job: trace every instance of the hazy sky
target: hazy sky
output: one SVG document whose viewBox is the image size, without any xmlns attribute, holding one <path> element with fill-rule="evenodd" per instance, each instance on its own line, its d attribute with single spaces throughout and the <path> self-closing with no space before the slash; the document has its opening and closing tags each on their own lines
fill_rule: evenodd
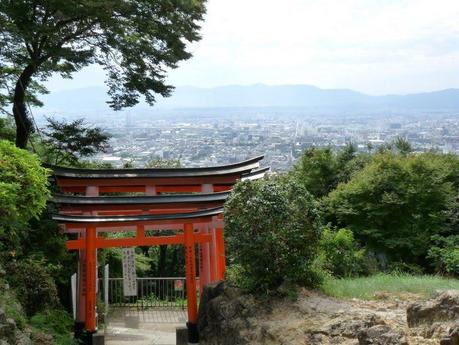
<svg viewBox="0 0 459 345">
<path fill-rule="evenodd" d="M 233 84 L 309 84 L 325 88 L 349 88 L 373 94 L 404 93 L 459 87 L 459 0 L 215 0 L 209 0 L 206 18 L 202 28 L 202 40 L 189 47 L 195 56 L 169 74 L 169 82 L 175 85 L 188 85 L 206 87 Z M 79 73 L 71 81 L 54 78 L 47 84 L 51 91 L 97 85 L 103 85 L 104 76 L 103 71 L 96 67 L 89 67 Z"/>
</svg>

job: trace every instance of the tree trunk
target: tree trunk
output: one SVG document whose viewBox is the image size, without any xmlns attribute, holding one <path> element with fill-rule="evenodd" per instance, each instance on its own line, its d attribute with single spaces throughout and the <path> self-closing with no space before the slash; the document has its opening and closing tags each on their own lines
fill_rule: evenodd
<svg viewBox="0 0 459 345">
<path fill-rule="evenodd" d="M 33 127 L 32 122 L 28 116 L 25 101 L 26 90 L 31 80 L 32 75 L 35 73 L 36 69 L 35 65 L 28 65 L 23 71 L 19 77 L 15 87 L 13 101 L 13 113 L 16 125 L 16 146 L 20 148 L 26 148 L 28 139 L 31 132 L 33 132 Z"/>
</svg>

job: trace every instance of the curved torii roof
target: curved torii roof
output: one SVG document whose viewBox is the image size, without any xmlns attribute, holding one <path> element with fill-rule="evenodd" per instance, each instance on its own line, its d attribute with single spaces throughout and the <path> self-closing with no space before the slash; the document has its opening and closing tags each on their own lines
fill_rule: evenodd
<svg viewBox="0 0 459 345">
<path fill-rule="evenodd" d="M 251 172 L 255 169 L 259 168 L 259 162 L 263 159 L 263 155 L 240 162 L 226 165 L 211 167 L 189 168 L 157 168 L 135 169 L 98 169 L 76 168 L 71 168 L 49 165 L 46 166 L 53 171 L 53 175 L 58 178 L 89 179 L 111 179 L 154 178 L 188 178 L 199 177 L 220 176 L 242 174 Z"/>
<path fill-rule="evenodd" d="M 229 195 L 229 192 L 215 192 L 217 193 L 195 194 L 181 194 L 144 196 L 98 196 L 94 197 L 80 196 L 72 196 L 61 194 L 57 194 L 53 195 L 52 201 L 59 204 L 74 205 L 125 205 L 129 204 L 136 205 L 153 205 L 157 204 L 184 203 L 195 203 L 224 202 Z"/>
<path fill-rule="evenodd" d="M 183 213 L 164 214 L 144 215 L 138 215 L 132 216 L 126 215 L 108 216 L 86 215 L 69 215 L 57 214 L 52 216 L 53 220 L 64 223 L 68 225 L 91 225 L 99 227 L 107 226 L 111 226 L 124 223 L 125 224 L 136 224 L 140 223 L 149 224 L 166 224 L 170 222 L 176 223 L 194 221 L 208 219 L 223 213 L 223 207 L 214 208 Z"/>
</svg>

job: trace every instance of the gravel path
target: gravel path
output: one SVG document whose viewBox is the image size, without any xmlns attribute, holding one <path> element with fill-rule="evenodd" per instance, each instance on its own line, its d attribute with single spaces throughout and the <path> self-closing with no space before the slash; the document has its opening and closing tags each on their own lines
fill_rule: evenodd
<svg viewBox="0 0 459 345">
<path fill-rule="evenodd" d="M 112 309 L 108 318 L 105 331 L 105 345 L 175 345 L 176 333 L 175 335 L 176 328 L 185 326 L 186 318 L 186 310 L 167 310 L 155 309 L 141 310 L 133 309 L 120 308 L 116 309 Z"/>
</svg>

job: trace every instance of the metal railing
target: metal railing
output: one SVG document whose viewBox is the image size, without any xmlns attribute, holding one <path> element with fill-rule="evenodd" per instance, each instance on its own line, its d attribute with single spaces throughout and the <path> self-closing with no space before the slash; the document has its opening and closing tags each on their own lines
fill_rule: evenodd
<svg viewBox="0 0 459 345">
<path fill-rule="evenodd" d="M 108 278 L 108 302 L 111 307 L 135 307 L 140 309 L 153 308 L 186 308 L 186 290 L 185 278 L 164 277 L 158 278 L 137 278 L 137 296 L 124 296 L 123 289 L 123 278 Z M 104 282 L 102 278 L 99 281 L 99 291 L 104 291 Z"/>
</svg>

